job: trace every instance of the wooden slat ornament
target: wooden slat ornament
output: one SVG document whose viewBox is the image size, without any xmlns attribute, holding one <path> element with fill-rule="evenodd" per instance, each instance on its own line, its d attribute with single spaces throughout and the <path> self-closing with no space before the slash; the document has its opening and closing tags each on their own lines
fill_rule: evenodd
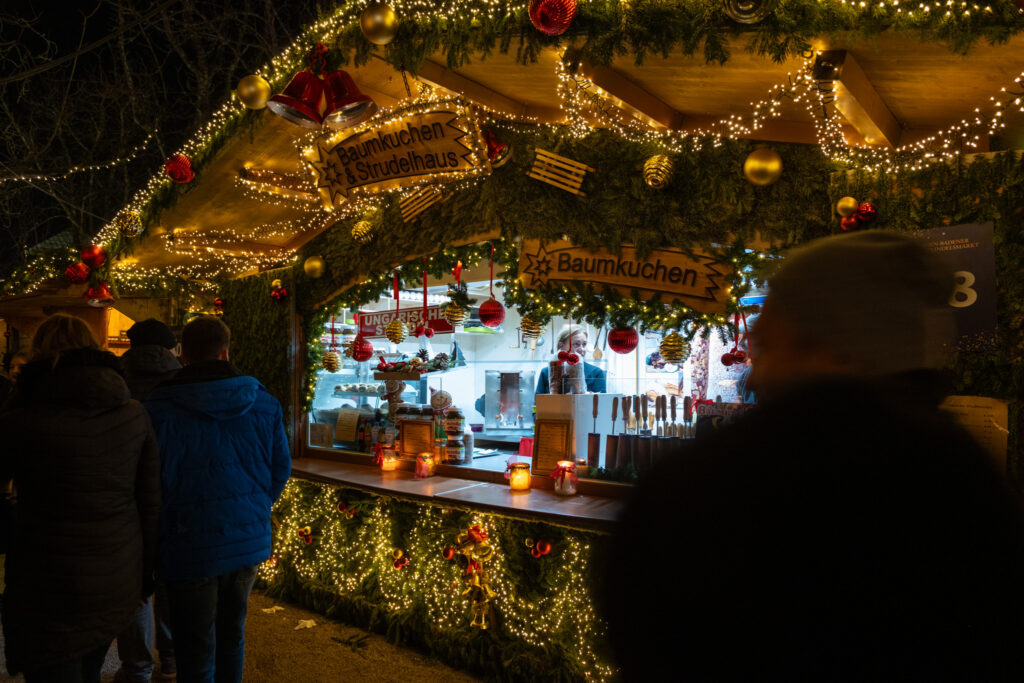
<svg viewBox="0 0 1024 683">
<path fill-rule="evenodd" d="M 532 167 L 527 173 L 529 177 L 539 180 L 579 196 L 587 196 L 580 189 L 587 172 L 594 172 L 594 169 L 586 165 L 541 149 L 537 147 L 536 152 L 537 156 Z"/>
<path fill-rule="evenodd" d="M 403 222 L 409 222 L 415 219 L 421 213 L 435 204 L 447 200 L 448 196 L 435 186 L 429 186 L 408 194 L 399 201 Z"/>
</svg>

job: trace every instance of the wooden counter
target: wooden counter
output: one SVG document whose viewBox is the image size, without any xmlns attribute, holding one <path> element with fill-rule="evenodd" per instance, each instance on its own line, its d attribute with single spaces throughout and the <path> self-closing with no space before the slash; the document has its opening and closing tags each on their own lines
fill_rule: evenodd
<svg viewBox="0 0 1024 683">
<path fill-rule="evenodd" d="M 533 489 L 527 492 L 513 492 L 505 485 L 445 476 L 436 476 L 418 479 L 409 471 L 382 472 L 374 467 L 325 459 L 307 458 L 293 460 L 292 475 L 304 479 L 365 490 L 379 494 L 430 502 L 443 506 L 486 511 L 517 518 L 534 519 L 569 527 L 607 532 L 614 528 L 624 507 L 623 500 L 581 494 L 568 497 L 556 495 L 549 490 Z"/>
</svg>

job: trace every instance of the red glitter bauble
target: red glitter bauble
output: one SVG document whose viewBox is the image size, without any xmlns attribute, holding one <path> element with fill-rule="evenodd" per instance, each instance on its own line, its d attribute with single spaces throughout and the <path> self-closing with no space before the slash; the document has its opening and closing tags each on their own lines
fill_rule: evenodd
<svg viewBox="0 0 1024 683">
<path fill-rule="evenodd" d="M 841 218 L 840 225 L 842 231 L 847 232 L 855 231 L 859 229 L 862 224 L 856 214 L 850 216 Z"/>
<path fill-rule="evenodd" d="M 548 555 L 551 551 L 551 542 L 544 540 L 538 540 L 535 545 L 536 550 L 542 555 Z"/>
<path fill-rule="evenodd" d="M 357 336 L 353 343 L 352 350 L 352 358 L 358 362 L 369 360 L 374 354 L 373 346 L 370 342 L 360 336 Z"/>
<path fill-rule="evenodd" d="M 562 34 L 571 26 L 577 11 L 577 0 L 531 0 L 529 7 L 529 14 L 531 22 L 536 29 L 547 36 L 557 36 Z"/>
<path fill-rule="evenodd" d="M 187 183 L 194 179 L 195 175 L 191 160 L 186 156 L 182 154 L 175 154 L 166 161 L 165 166 L 165 170 L 167 174 L 174 182 L 181 183 Z"/>
<path fill-rule="evenodd" d="M 456 552 L 454 548 L 450 546 L 443 548 L 442 554 L 443 558 L 448 561 L 454 559 Z"/>
<path fill-rule="evenodd" d="M 482 324 L 490 328 L 497 328 L 504 321 L 506 314 L 505 308 L 502 304 L 492 297 L 479 306 L 478 315 Z"/>
<path fill-rule="evenodd" d="M 65 270 L 65 275 L 72 284 L 82 284 L 87 281 L 90 271 L 89 266 L 82 262 L 69 265 Z"/>
<path fill-rule="evenodd" d="M 427 326 L 424 330 L 424 334 L 428 339 L 433 337 L 435 334 L 435 330 Z"/>
<path fill-rule="evenodd" d="M 621 354 L 626 354 L 631 352 L 638 346 L 639 337 L 635 328 L 615 328 L 610 331 L 607 338 L 609 347 L 615 352 Z"/>
<path fill-rule="evenodd" d="M 82 250 L 80 255 L 81 261 L 91 268 L 94 269 L 98 268 L 104 264 L 107 258 L 105 251 L 100 245 L 91 245 Z"/>
<path fill-rule="evenodd" d="M 862 223 L 873 221 L 876 217 L 877 211 L 876 207 L 872 204 L 868 202 L 864 202 L 859 205 L 854 214 L 855 217 Z"/>
<path fill-rule="evenodd" d="M 557 355 L 557 359 L 562 362 L 564 362 L 568 360 L 569 354 L 567 351 L 560 351 Z"/>
<path fill-rule="evenodd" d="M 531 554 L 534 558 L 539 559 L 542 555 L 536 546 L 533 546 L 535 547 L 531 550 Z"/>
<path fill-rule="evenodd" d="M 735 358 L 732 352 L 727 352 L 721 356 L 721 361 L 722 365 L 728 367 L 734 364 Z"/>
<path fill-rule="evenodd" d="M 580 356 L 575 353 L 568 353 L 566 360 L 569 365 L 577 365 L 580 361 Z"/>
<path fill-rule="evenodd" d="M 745 363 L 747 359 L 747 353 L 741 350 L 737 350 L 732 352 L 733 362 L 737 364 L 741 364 Z"/>
</svg>

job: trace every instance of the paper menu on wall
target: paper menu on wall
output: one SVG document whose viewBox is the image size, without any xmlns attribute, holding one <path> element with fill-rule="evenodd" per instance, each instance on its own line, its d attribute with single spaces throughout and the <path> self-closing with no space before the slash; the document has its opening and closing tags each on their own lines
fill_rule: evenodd
<svg viewBox="0 0 1024 683">
<path fill-rule="evenodd" d="M 341 409 L 338 415 L 335 432 L 335 440 L 347 442 L 355 442 L 357 438 L 358 424 L 360 415 L 360 411 L 355 409 Z"/>
<path fill-rule="evenodd" d="M 533 472 L 540 474 L 544 474 L 554 471 L 559 461 L 572 459 L 570 441 L 572 422 L 568 420 L 554 419 L 537 419 L 535 426 L 535 431 L 533 457 Z"/>
<path fill-rule="evenodd" d="M 434 428 L 432 420 L 399 420 L 400 434 L 400 454 L 405 457 L 415 457 L 421 453 L 432 453 L 434 449 Z"/>
<path fill-rule="evenodd" d="M 311 446 L 332 447 L 334 438 L 334 425 L 328 424 L 323 424 L 311 423 L 309 426 L 309 440 Z"/>
<path fill-rule="evenodd" d="M 1008 444 L 1008 401 L 986 397 L 970 396 L 949 396 L 941 405 L 942 409 L 953 415 L 957 422 L 969 432 L 974 438 L 996 461 L 1001 468 L 1005 468 Z"/>
</svg>

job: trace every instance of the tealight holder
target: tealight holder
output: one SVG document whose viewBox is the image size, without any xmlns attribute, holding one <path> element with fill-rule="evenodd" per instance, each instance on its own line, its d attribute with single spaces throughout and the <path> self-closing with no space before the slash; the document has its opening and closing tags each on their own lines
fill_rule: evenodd
<svg viewBox="0 0 1024 683">
<path fill-rule="evenodd" d="M 515 463 L 510 463 L 508 467 L 509 481 L 510 489 L 514 491 L 529 491 L 531 484 L 531 479 L 530 464 L 525 462 L 517 462 Z"/>
<path fill-rule="evenodd" d="M 554 492 L 559 495 L 570 496 L 577 494 L 577 481 L 576 466 L 575 462 L 568 460 L 558 461 L 557 466 L 550 476 L 554 481 Z"/>
<path fill-rule="evenodd" d="M 431 452 L 423 452 L 418 455 L 415 468 L 415 478 L 423 478 L 433 476 L 436 470 L 435 459 L 435 454 Z"/>
</svg>

